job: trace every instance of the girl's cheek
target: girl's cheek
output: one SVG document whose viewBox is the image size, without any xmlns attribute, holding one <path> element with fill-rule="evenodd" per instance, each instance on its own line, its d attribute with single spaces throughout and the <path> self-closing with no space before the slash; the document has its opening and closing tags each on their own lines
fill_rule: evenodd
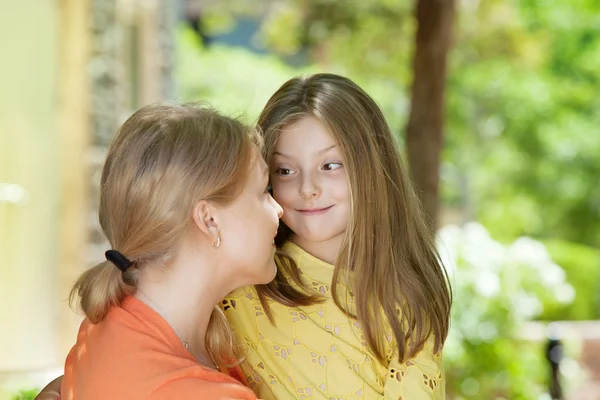
<svg viewBox="0 0 600 400">
<path fill-rule="evenodd" d="M 286 195 L 286 191 L 280 186 L 276 186 L 278 187 L 273 187 L 273 197 L 277 203 L 278 202 L 280 205 L 284 205 L 289 202 L 290 195 Z"/>
</svg>

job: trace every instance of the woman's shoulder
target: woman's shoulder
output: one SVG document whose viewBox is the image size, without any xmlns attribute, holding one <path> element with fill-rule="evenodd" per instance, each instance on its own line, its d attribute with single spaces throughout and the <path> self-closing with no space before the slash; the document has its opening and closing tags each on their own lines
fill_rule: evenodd
<svg viewBox="0 0 600 400">
<path fill-rule="evenodd" d="M 196 368 L 185 375 L 179 376 L 166 382 L 156 389 L 152 393 L 148 398 L 153 400 L 170 399 L 174 398 L 183 399 L 196 399 L 200 397 L 204 398 L 219 399 L 226 399 L 253 400 L 257 398 L 251 390 L 233 378 L 225 374 L 214 371 L 209 371 L 203 368 Z"/>
</svg>

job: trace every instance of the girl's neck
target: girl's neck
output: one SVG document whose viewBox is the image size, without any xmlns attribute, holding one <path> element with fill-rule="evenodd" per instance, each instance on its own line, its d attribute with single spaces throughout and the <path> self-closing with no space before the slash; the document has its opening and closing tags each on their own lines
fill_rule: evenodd
<svg viewBox="0 0 600 400">
<path fill-rule="evenodd" d="M 330 264 L 335 265 L 342 244 L 344 239 L 344 233 L 327 240 L 319 242 L 315 242 L 309 241 L 297 235 L 293 235 L 290 240 L 290 241 L 294 243 L 310 254 L 319 259 Z"/>
</svg>

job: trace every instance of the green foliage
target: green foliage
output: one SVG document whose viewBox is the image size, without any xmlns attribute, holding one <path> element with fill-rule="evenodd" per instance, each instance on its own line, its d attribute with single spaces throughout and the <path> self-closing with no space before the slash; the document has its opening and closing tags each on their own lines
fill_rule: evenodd
<svg viewBox="0 0 600 400">
<path fill-rule="evenodd" d="M 177 43 L 176 56 L 176 77 L 181 101 L 204 101 L 229 114 L 243 117 L 249 122 L 254 122 L 268 99 L 285 81 L 294 76 L 324 71 L 344 74 L 348 72 L 341 66 L 320 67 L 313 65 L 300 68 L 287 65 L 279 58 L 273 55 L 259 55 L 242 48 L 235 48 L 220 46 L 205 47 L 194 31 L 182 25 L 176 32 Z M 408 100 L 402 91 L 388 80 L 359 77 L 354 79 L 379 102 L 392 127 L 400 127 L 404 125 Z M 400 142 L 403 142 L 398 128 L 396 134 Z"/>
<path fill-rule="evenodd" d="M 37 395 L 40 391 L 40 389 L 24 389 L 26 390 L 21 390 L 17 393 L 12 396 L 10 400 L 34 400 Z"/>
<path fill-rule="evenodd" d="M 176 75 L 179 88 L 179 94 L 184 101 L 207 102 L 223 112 L 246 119 L 250 122 L 257 118 L 265 103 L 280 85 L 292 76 L 305 72 L 286 65 L 274 56 L 256 55 L 244 49 L 238 49 L 219 46 L 214 46 L 206 51 L 197 35 L 190 28 L 182 27 L 177 31 Z"/>
<path fill-rule="evenodd" d="M 448 226 L 441 229 L 438 235 L 438 247 L 445 264 L 449 270 L 454 291 L 454 300 L 451 331 L 444 350 L 447 379 L 447 392 L 453 399 L 536 399 L 545 391 L 548 367 L 545 360 L 544 344 L 519 339 L 527 323 L 540 315 L 544 305 L 566 305 L 571 303 L 574 295 L 573 288 L 566 282 L 564 270 L 553 262 L 543 244 L 529 238 L 520 238 L 507 246 L 492 239 L 484 227 L 476 223 L 469 223 L 463 228 Z"/>
<path fill-rule="evenodd" d="M 553 260 L 558 264 L 562 266 L 566 273 L 567 281 L 575 288 L 575 297 L 573 303 L 560 305 L 544 304 L 544 311 L 538 318 L 545 321 L 559 320 L 589 320 L 600 319 L 600 251 L 583 245 L 559 240 L 547 240 L 545 244 Z"/>
<path fill-rule="evenodd" d="M 600 247 L 600 188 L 595 183 L 600 175 L 600 131 L 600 113 L 600 99 L 597 95 L 600 82 L 600 32 L 596 29 L 600 13 L 600 3 L 582 2 L 564 4 L 528 1 L 519 3 L 493 1 L 480 3 L 476 9 L 461 9 L 458 45 L 454 52 L 448 91 L 448 131 L 445 157 L 470 184 L 471 191 L 462 194 L 465 203 L 475 205 L 470 212 L 496 235 L 506 240 L 524 234 L 539 237 L 553 237 Z"/>
</svg>

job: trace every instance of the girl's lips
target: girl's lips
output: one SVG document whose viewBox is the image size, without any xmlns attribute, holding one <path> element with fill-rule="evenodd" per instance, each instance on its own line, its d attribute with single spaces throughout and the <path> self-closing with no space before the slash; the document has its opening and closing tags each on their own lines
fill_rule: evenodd
<svg viewBox="0 0 600 400">
<path fill-rule="evenodd" d="M 332 206 L 321 208 L 302 209 L 298 209 L 297 211 L 302 214 L 308 216 L 319 215 L 323 214 L 333 207 L 333 204 Z"/>
</svg>

